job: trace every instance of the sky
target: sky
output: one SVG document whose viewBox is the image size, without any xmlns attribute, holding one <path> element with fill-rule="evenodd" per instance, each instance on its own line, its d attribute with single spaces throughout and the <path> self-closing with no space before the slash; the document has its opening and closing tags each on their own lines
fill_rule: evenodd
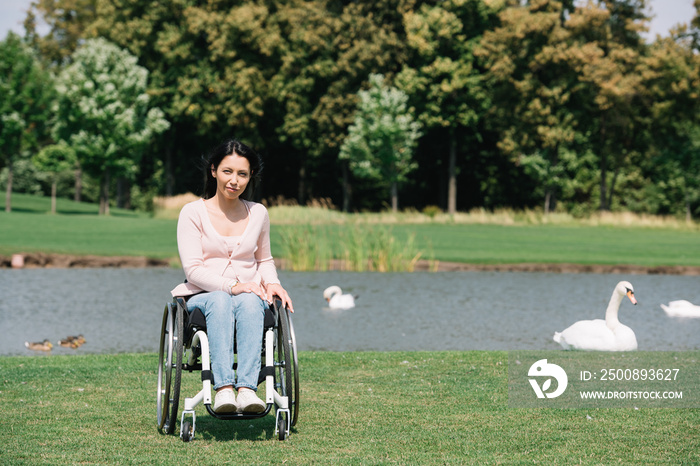
<svg viewBox="0 0 700 466">
<path fill-rule="evenodd" d="M 655 17 L 652 21 L 650 27 L 650 37 L 653 38 L 658 34 L 662 36 L 667 36 L 670 28 L 680 23 L 689 23 L 694 14 L 693 0 L 647 0 Z M 26 16 L 26 12 L 32 0 L 0 0 L 0 40 L 4 39 L 9 31 L 12 30 L 22 35 L 24 34 L 22 23 Z"/>
</svg>

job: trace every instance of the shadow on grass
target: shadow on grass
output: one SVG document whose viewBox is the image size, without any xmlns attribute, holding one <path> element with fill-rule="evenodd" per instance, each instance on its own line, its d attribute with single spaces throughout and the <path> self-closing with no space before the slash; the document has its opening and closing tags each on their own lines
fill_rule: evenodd
<svg viewBox="0 0 700 466">
<path fill-rule="evenodd" d="M 269 441 L 276 440 L 275 431 L 275 416 L 271 414 L 264 417 L 256 419 L 238 420 L 225 420 L 217 419 L 211 416 L 199 416 L 196 421 L 196 427 L 195 438 L 212 441 L 219 441 L 223 442 L 228 441 L 244 440 L 251 441 Z"/>
</svg>

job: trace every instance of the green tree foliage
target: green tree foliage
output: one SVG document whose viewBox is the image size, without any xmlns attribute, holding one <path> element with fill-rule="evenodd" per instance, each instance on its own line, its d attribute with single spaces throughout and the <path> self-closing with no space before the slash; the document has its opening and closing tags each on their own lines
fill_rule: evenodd
<svg viewBox="0 0 700 466">
<path fill-rule="evenodd" d="M 139 64 L 149 70 L 149 84 L 148 93 L 152 98 L 152 105 L 162 109 L 171 125 L 154 143 L 152 152 L 154 156 L 142 162 L 142 170 L 152 176 L 162 168 L 165 180 L 157 184 L 164 186 L 164 194 L 169 195 L 189 190 L 194 191 L 199 188 L 199 177 L 192 177 L 194 170 L 192 158 L 201 155 L 205 149 L 203 140 L 219 140 L 225 133 L 222 125 L 214 129 L 210 125 L 216 122 L 219 115 L 205 115 L 204 107 L 218 95 L 209 91 L 210 80 L 206 74 L 217 65 L 223 67 L 225 61 L 215 64 L 210 61 L 207 40 L 213 36 L 206 33 L 199 34 L 191 22 L 197 20 L 200 16 L 191 16 L 189 8 L 199 3 L 192 0 L 170 0 L 166 2 L 122 0 L 107 1 L 97 0 L 95 21 L 90 26 L 96 33 L 130 52 L 139 59 Z M 225 8 L 221 3 L 209 8 Z M 207 125 L 201 122 L 201 118 L 209 118 Z"/>
<path fill-rule="evenodd" d="M 501 26 L 485 33 L 480 52 L 489 67 L 489 79 L 495 103 L 491 118 L 501 135 L 499 147 L 536 180 L 544 195 L 545 212 L 550 210 L 557 195 L 576 192 L 580 181 L 576 177 L 580 172 L 581 162 L 571 158 L 570 153 L 592 153 L 598 157 L 600 209 L 607 210 L 611 205 L 616 179 L 632 165 L 631 154 L 638 154 L 639 147 L 641 83 L 637 67 L 643 47 L 639 33 L 643 2 L 592 1 L 580 7 L 554 0 L 535 0 L 522 7 L 509 8 L 500 13 Z M 609 180 L 608 173 L 612 171 L 615 175 Z"/>
<path fill-rule="evenodd" d="M 688 221 L 693 215 L 693 205 L 697 206 L 700 199 L 700 58 L 693 48 L 693 41 L 682 32 L 679 37 L 660 39 L 651 46 L 650 52 L 642 61 L 639 68 L 643 81 L 647 103 L 649 128 L 648 132 L 653 135 L 648 150 L 650 158 L 645 168 L 645 173 L 651 182 L 652 191 L 644 196 L 651 201 L 646 205 L 634 206 L 639 210 L 669 214 L 684 213 Z"/>
<path fill-rule="evenodd" d="M 157 0 L 35 0 L 26 22 L 29 42 L 59 71 L 69 66 L 76 46 L 99 36 L 129 51 L 149 73 L 149 106 L 161 108 L 171 127 L 150 141 L 147 157 L 116 140 L 113 160 L 130 160 L 109 169 L 113 177 L 130 178 L 141 190 L 157 185 L 163 195 L 200 190 L 201 178 L 196 166 L 205 150 L 231 134 L 253 144 L 266 158 L 264 197 L 293 197 L 302 203 L 314 197 L 342 198 L 343 208 L 381 208 L 378 192 L 392 185 L 388 177 L 350 179 L 349 159 L 337 157 L 354 119 L 360 92 L 370 74 L 381 74 L 406 94 L 423 131 L 410 159 L 421 168 L 402 176 L 402 198 L 408 206 L 445 205 L 450 212 L 471 207 L 532 207 L 538 205 L 584 214 L 595 209 L 631 209 L 644 212 L 697 215 L 699 209 L 697 153 L 698 18 L 676 30 L 671 39 L 648 44 L 639 36 L 646 23 L 646 0 L 440 0 L 378 0 L 374 2 L 323 0 Z M 47 143 L 36 131 L 39 118 L 21 129 L 23 135 Z M 39 38 L 34 31 L 38 17 L 49 23 L 51 34 Z M 8 132 L 19 120 L 4 112 Z M 26 140 L 18 154 L 29 154 L 31 143 Z"/>
<path fill-rule="evenodd" d="M 406 180 L 406 174 L 418 167 L 413 161 L 413 151 L 417 140 L 420 136 L 420 123 L 415 121 L 407 104 L 408 98 L 406 94 L 396 88 L 385 86 L 383 75 L 374 74 L 369 77 L 370 89 L 359 92 L 359 103 L 354 122 L 349 128 L 347 137 L 340 149 L 340 158 L 347 160 L 353 173 L 360 178 L 369 178 L 389 185 L 391 193 L 391 205 L 394 212 L 398 210 L 398 184 Z"/>
<path fill-rule="evenodd" d="M 577 10 L 577 14 L 566 23 L 572 32 L 575 47 L 586 55 L 581 54 L 570 56 L 569 61 L 580 74 L 579 80 L 584 84 L 582 99 L 577 102 L 578 106 L 584 109 L 584 117 L 579 119 L 580 124 L 599 160 L 599 208 L 608 211 L 613 204 L 617 186 L 626 178 L 637 176 L 641 155 L 646 144 L 644 129 L 645 125 L 640 119 L 645 107 L 642 98 L 644 91 L 638 66 L 647 48 L 639 33 L 646 23 L 644 0 L 599 0 Z"/>
<path fill-rule="evenodd" d="M 446 129 L 449 138 L 447 155 L 448 179 L 447 205 L 449 213 L 454 214 L 457 208 L 457 153 L 471 152 L 480 137 L 477 125 L 483 117 L 489 101 L 481 82 L 483 74 L 477 64 L 474 49 L 485 30 L 495 21 L 495 13 L 482 0 L 450 0 L 433 5 L 424 3 L 416 10 L 407 10 L 404 15 L 408 47 L 412 55 L 397 77 L 397 85 L 408 94 L 416 105 L 420 120 L 428 131 Z"/>
<path fill-rule="evenodd" d="M 374 2 L 297 1 L 281 4 L 272 18 L 275 25 L 274 32 L 279 34 L 279 67 L 272 81 L 271 100 L 267 115 L 273 123 L 279 121 L 269 139 L 280 142 L 283 156 L 271 163 L 293 164 L 297 166 L 297 198 L 301 203 L 313 195 L 312 183 L 326 187 L 340 184 L 327 182 L 329 173 L 336 172 L 337 154 L 352 121 L 357 100 L 356 94 L 370 73 L 387 73 L 393 71 L 405 57 L 400 25 L 401 12 L 409 2 L 398 0 L 386 0 Z M 344 178 L 343 201 L 346 210 L 350 204 L 346 165 L 341 163 Z"/>
<path fill-rule="evenodd" d="M 13 163 L 36 149 L 46 136 L 46 127 L 53 88 L 51 77 L 41 65 L 34 51 L 17 35 L 11 32 L 0 44 L 0 167 L 5 167 L 7 174 L 5 211 L 11 211 L 11 197 L 13 185 Z"/>
<path fill-rule="evenodd" d="M 72 63 L 60 73 L 57 83 L 58 97 L 53 135 L 57 141 L 64 141 L 75 150 L 81 169 L 102 180 L 100 213 L 109 213 L 109 189 L 112 176 L 133 179 L 143 152 L 152 136 L 166 130 L 169 124 L 159 108 L 149 108 L 149 96 L 145 93 L 148 74 L 146 69 L 136 64 L 136 57 L 103 39 L 99 38 L 89 40 L 72 55 Z"/>
<path fill-rule="evenodd" d="M 191 177 L 192 157 L 199 155 L 217 140 L 232 133 L 254 145 L 267 156 L 266 186 L 280 186 L 290 191 L 302 202 L 313 194 L 312 182 L 318 187 L 327 187 L 327 169 L 336 163 L 338 149 L 352 120 L 357 92 L 370 73 L 387 71 L 403 59 L 400 11 L 412 2 L 397 0 L 373 2 L 350 2 L 294 0 L 273 3 L 261 0 L 225 2 L 198 2 L 191 0 L 172 0 L 165 2 L 122 0 L 97 0 L 97 19 L 92 26 L 100 35 L 129 50 L 151 71 L 150 90 L 155 104 L 162 108 L 173 125 L 163 142 L 164 170 L 175 178 Z"/>
<path fill-rule="evenodd" d="M 59 65 L 71 56 L 81 42 L 92 35 L 88 28 L 96 17 L 96 4 L 98 0 L 33 0 L 24 23 L 28 38 L 48 62 Z M 49 33 L 40 36 L 36 30 L 38 16 L 49 26 Z"/>
</svg>

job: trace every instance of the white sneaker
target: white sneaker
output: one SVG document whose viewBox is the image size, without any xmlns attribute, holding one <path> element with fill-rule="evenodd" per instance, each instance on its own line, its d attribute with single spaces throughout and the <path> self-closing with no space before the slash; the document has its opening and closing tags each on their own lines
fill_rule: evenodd
<svg viewBox="0 0 700 466">
<path fill-rule="evenodd" d="M 218 413 L 232 413 L 237 411 L 238 409 L 234 392 L 232 389 L 224 389 L 216 392 L 213 410 Z"/>
<path fill-rule="evenodd" d="M 238 412 L 250 414 L 263 412 L 265 410 L 266 404 L 257 396 L 253 390 L 244 389 L 239 391 L 238 396 Z"/>
</svg>

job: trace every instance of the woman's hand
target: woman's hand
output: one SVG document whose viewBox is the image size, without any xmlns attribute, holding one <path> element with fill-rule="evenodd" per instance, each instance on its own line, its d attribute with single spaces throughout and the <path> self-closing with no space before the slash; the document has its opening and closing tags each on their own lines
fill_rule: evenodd
<svg viewBox="0 0 700 466">
<path fill-rule="evenodd" d="M 253 282 L 243 283 L 240 282 L 231 288 L 232 295 L 238 295 L 242 293 L 253 293 L 260 297 L 263 301 L 267 300 L 267 296 L 264 289 L 258 284 Z"/>
<path fill-rule="evenodd" d="M 267 299 L 269 303 L 273 302 L 276 295 L 281 301 L 283 306 L 287 308 L 292 312 L 294 312 L 293 308 L 292 301 L 285 289 L 279 284 L 268 284 L 267 287 Z"/>
</svg>

